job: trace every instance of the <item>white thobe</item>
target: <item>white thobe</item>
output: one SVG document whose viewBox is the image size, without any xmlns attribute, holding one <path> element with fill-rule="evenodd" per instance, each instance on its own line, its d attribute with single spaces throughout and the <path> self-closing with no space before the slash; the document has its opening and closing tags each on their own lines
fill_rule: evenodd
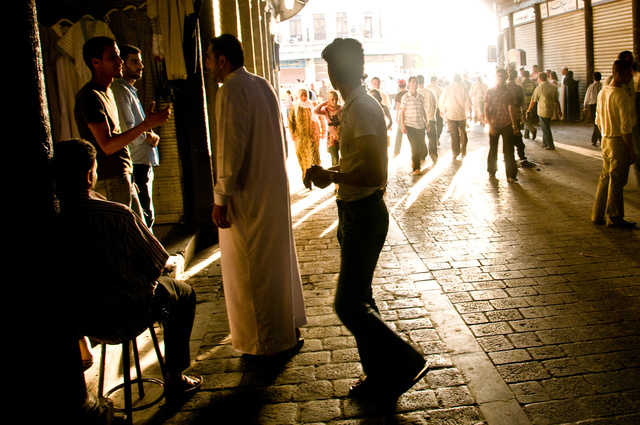
<svg viewBox="0 0 640 425">
<path fill-rule="evenodd" d="M 258 355 L 274 353 L 293 347 L 296 343 L 295 329 L 307 323 L 291 218 L 288 179 L 285 162 L 284 129 L 278 101 L 272 86 L 264 79 L 250 73 L 242 66 L 228 76 L 218 91 L 216 101 L 217 135 L 217 179 L 214 189 L 215 204 L 228 206 L 227 217 L 231 224 L 230 228 L 219 230 L 222 275 L 233 348 L 244 353 Z"/>
</svg>

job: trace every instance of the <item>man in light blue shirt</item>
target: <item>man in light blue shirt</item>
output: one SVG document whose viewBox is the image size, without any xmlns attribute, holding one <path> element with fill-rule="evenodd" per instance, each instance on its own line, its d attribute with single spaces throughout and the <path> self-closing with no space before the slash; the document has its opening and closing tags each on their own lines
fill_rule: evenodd
<svg viewBox="0 0 640 425">
<path fill-rule="evenodd" d="M 123 44 L 120 48 L 120 55 L 123 61 L 123 78 L 115 79 L 111 86 L 118 109 L 119 120 L 123 131 L 134 127 L 144 120 L 145 113 L 137 94 L 137 90 L 134 86 L 135 81 L 141 79 L 143 67 L 139 48 Z M 159 164 L 158 144 L 159 136 L 152 131 L 147 131 L 129 144 L 130 153 L 133 164 L 133 171 L 134 181 L 139 191 L 138 195 L 148 227 L 151 228 L 155 219 L 152 199 L 153 167 Z"/>
</svg>

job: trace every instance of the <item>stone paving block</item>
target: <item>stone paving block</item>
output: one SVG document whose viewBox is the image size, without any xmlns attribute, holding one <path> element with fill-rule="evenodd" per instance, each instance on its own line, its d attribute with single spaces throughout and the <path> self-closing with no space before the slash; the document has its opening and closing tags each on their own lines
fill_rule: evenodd
<svg viewBox="0 0 640 425">
<path fill-rule="evenodd" d="M 269 404 L 264 406 L 260 412 L 259 419 L 261 423 L 275 423 L 284 425 L 297 423 L 296 418 L 298 407 L 295 403 L 280 403 L 278 404 Z"/>
<path fill-rule="evenodd" d="M 579 398 L 578 403 L 583 409 L 590 413 L 591 417 L 606 417 L 617 416 L 627 414 L 636 413 L 630 403 L 622 394 L 613 393 L 611 394 L 607 394 L 591 395 Z"/>
<path fill-rule="evenodd" d="M 492 335 L 508 334 L 514 332 L 507 322 L 498 322 L 496 323 L 492 323 L 472 325 L 469 327 L 475 336 L 480 337 Z"/>
<path fill-rule="evenodd" d="M 527 350 L 521 349 L 514 349 L 488 353 L 489 357 L 495 365 L 501 364 L 518 363 L 528 361 L 533 359 L 530 354 Z"/>
<path fill-rule="evenodd" d="M 457 408 L 437 410 L 428 410 L 429 419 L 428 425 L 477 425 L 483 423 L 483 416 L 477 408 L 473 407 L 460 407 L 462 408 Z"/>
<path fill-rule="evenodd" d="M 494 336 L 481 337 L 477 338 L 478 343 L 481 345 L 485 352 L 489 353 L 490 352 L 504 350 L 512 349 L 514 346 L 512 342 L 504 335 L 498 335 Z"/>
<path fill-rule="evenodd" d="M 462 385 L 462 386 L 439 388 L 435 390 L 435 394 L 439 402 L 443 407 L 447 408 L 464 406 L 473 404 L 474 400 L 466 386 Z"/>
<path fill-rule="evenodd" d="M 631 390 L 634 388 L 636 382 L 637 374 L 631 373 L 627 370 L 621 371 L 598 373 L 593 373 L 584 375 L 584 379 L 595 387 L 596 392 L 600 393 L 619 392 Z"/>
<path fill-rule="evenodd" d="M 551 398 L 546 389 L 542 386 L 540 382 L 534 381 L 528 381 L 530 382 L 513 383 L 509 385 L 510 388 L 519 402 L 523 404 L 529 404 L 538 402 L 549 401 Z"/>
<path fill-rule="evenodd" d="M 527 362 L 515 363 L 500 365 L 496 367 L 506 382 L 510 383 L 539 380 L 551 377 L 550 374 L 540 363 L 533 361 L 529 361 Z"/>
<path fill-rule="evenodd" d="M 568 399 L 597 393 L 596 387 L 583 376 L 570 376 L 568 377 L 564 377 L 542 380 L 540 383 L 550 397 L 554 399 Z"/>
<path fill-rule="evenodd" d="M 541 363 L 545 366 L 544 367 L 553 377 L 558 377 L 583 374 L 587 372 L 583 364 L 580 363 L 577 359 L 571 358 L 560 358 L 558 359 L 553 359 L 545 360 Z"/>
<path fill-rule="evenodd" d="M 528 404 L 524 406 L 525 412 L 527 412 L 532 419 L 533 423 L 537 425 L 541 425 L 564 424 L 577 422 L 589 418 L 589 412 L 573 401 L 565 400 L 553 400 L 551 401 Z"/>
</svg>

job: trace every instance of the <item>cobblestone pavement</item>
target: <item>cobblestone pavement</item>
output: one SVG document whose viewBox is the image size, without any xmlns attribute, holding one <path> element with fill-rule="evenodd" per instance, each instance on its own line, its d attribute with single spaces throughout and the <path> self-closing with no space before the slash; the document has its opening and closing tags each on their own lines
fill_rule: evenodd
<svg viewBox="0 0 640 425">
<path fill-rule="evenodd" d="M 332 302 L 339 264 L 339 249 L 335 236 L 337 215 L 332 189 L 308 191 L 301 187 L 296 163 L 291 161 L 292 211 L 309 323 L 302 331 L 306 342 L 301 352 L 280 368 L 265 368 L 249 363 L 231 349 L 216 246 L 199 253 L 186 275 L 198 294 L 198 311 L 193 336 L 194 372 L 205 376 L 204 388 L 176 412 L 162 407 L 135 414 L 137 424 L 453 424 L 640 424 L 640 230 L 611 229 L 591 224 L 589 215 L 601 165 L 600 151 L 590 145 L 590 126 L 553 124 L 557 151 L 542 150 L 540 140 L 526 140 L 528 158 L 535 166 L 520 169 L 518 183 L 507 183 L 502 161 L 495 180 L 486 174 L 488 137 L 481 127 L 471 126 L 468 155 L 461 161 L 452 161 L 446 129 L 441 139 L 437 166 L 428 161 L 421 177 L 410 174 L 408 144 L 405 138 L 402 155 L 390 160 L 390 180 L 385 198 L 392 218 L 389 233 L 374 280 L 375 297 L 388 324 L 419 347 L 434 367 L 418 385 L 401 397 L 393 412 L 377 406 L 359 404 L 347 397 L 348 388 L 362 373 L 354 340 L 333 313 Z M 640 191 L 633 171 L 626 189 L 626 217 L 640 221 Z"/>
</svg>

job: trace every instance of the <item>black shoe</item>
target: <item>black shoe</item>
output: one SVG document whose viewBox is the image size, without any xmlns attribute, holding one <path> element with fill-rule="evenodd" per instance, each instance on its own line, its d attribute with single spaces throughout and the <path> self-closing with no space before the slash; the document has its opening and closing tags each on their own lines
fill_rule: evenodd
<svg viewBox="0 0 640 425">
<path fill-rule="evenodd" d="M 623 219 L 620 220 L 613 223 L 607 223 L 607 227 L 612 228 L 635 228 L 637 223 L 633 222 L 630 222 Z"/>
<path fill-rule="evenodd" d="M 537 135 L 537 130 L 534 129 L 533 131 L 532 129 L 531 140 L 535 140 Z"/>
<path fill-rule="evenodd" d="M 350 387 L 349 397 L 365 399 L 376 401 L 384 401 L 395 400 L 423 379 L 430 369 L 430 365 L 426 362 L 418 373 L 408 378 L 402 379 L 392 382 L 385 382 L 368 378 L 361 378 L 355 384 Z"/>
<path fill-rule="evenodd" d="M 407 391 L 423 379 L 430 369 L 429 363 L 425 362 L 423 368 L 414 376 L 403 381 L 401 381 L 391 387 L 392 394 L 395 394 L 397 398 Z"/>
</svg>

